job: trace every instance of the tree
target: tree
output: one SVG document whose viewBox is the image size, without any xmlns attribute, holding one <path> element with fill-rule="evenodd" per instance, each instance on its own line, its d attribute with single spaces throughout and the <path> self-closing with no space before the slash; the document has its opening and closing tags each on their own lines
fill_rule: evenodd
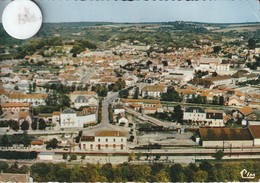
<svg viewBox="0 0 260 183">
<path fill-rule="evenodd" d="M 0 108 L 0 117 L 3 113 L 3 111 L 1 105 Z"/>
<path fill-rule="evenodd" d="M 212 77 L 214 77 L 218 76 L 217 72 L 213 72 L 212 75 Z"/>
<path fill-rule="evenodd" d="M 161 101 L 171 101 L 180 102 L 181 100 L 181 98 L 178 92 L 173 88 L 167 88 L 167 92 L 166 93 L 162 93 L 161 97 Z"/>
<path fill-rule="evenodd" d="M 165 170 L 161 170 L 156 174 L 155 178 L 156 176 L 155 182 L 169 182 L 170 180 L 169 176 L 166 172 Z"/>
<path fill-rule="evenodd" d="M 2 146 L 10 146 L 11 145 L 11 141 L 10 141 L 8 136 L 5 134 L 4 134 L 1 140 L 3 140 L 1 142 Z"/>
<path fill-rule="evenodd" d="M 58 140 L 55 138 L 52 139 L 48 142 L 46 147 L 47 149 L 50 148 L 54 149 L 58 147 Z"/>
<path fill-rule="evenodd" d="M 19 90 L 19 88 L 16 84 L 14 88 L 15 90 Z"/>
<path fill-rule="evenodd" d="M 45 130 L 46 126 L 46 122 L 41 118 L 39 120 L 39 130 Z"/>
<path fill-rule="evenodd" d="M 38 128 L 38 123 L 35 121 L 31 123 L 31 127 L 34 131 L 35 130 Z"/>
<path fill-rule="evenodd" d="M 77 160 L 77 155 L 75 154 L 71 154 L 69 160 L 69 161 L 76 160 Z"/>
<path fill-rule="evenodd" d="M 182 165 L 179 164 L 175 164 L 171 166 L 169 170 L 170 171 L 169 176 L 170 174 L 170 180 L 173 182 L 183 182 L 184 180 L 184 176 L 183 169 Z"/>
<path fill-rule="evenodd" d="M 177 121 L 180 122 L 182 122 L 183 118 L 183 111 L 180 105 L 178 105 L 174 107 L 174 111 L 172 112 L 174 112 L 172 117 Z"/>
<path fill-rule="evenodd" d="M 28 147 L 31 143 L 31 139 L 28 134 L 27 131 L 24 131 L 22 138 L 23 145 L 26 147 Z"/>
<path fill-rule="evenodd" d="M 218 160 L 221 160 L 223 158 L 224 154 L 223 150 L 219 150 L 212 156 L 214 157 Z"/>
<path fill-rule="evenodd" d="M 224 105 L 225 104 L 225 100 L 223 96 L 220 96 L 219 99 L 219 105 Z"/>
<path fill-rule="evenodd" d="M 22 128 L 20 129 L 24 131 L 29 129 L 29 122 L 26 120 L 24 120 L 21 125 L 20 127 Z"/>
<path fill-rule="evenodd" d="M 64 153 L 63 152 L 63 156 L 62 159 L 67 160 L 68 156 L 68 154 Z"/>
<path fill-rule="evenodd" d="M 33 85 L 29 84 L 29 92 L 31 95 L 32 91 L 32 86 Z"/>
<path fill-rule="evenodd" d="M 207 171 L 199 171 L 195 173 L 194 182 L 206 182 L 208 178 L 208 174 Z"/>
<path fill-rule="evenodd" d="M 128 160 L 129 162 L 134 160 L 135 156 L 135 153 L 133 152 L 131 152 L 128 157 Z"/>
<path fill-rule="evenodd" d="M 14 120 L 12 120 L 11 124 L 11 128 L 16 131 L 20 130 L 19 129 L 19 122 Z"/>
<path fill-rule="evenodd" d="M 253 38 L 249 38 L 248 43 L 249 50 L 250 49 L 254 49 L 256 46 L 256 42 Z"/>
<path fill-rule="evenodd" d="M 213 49 L 213 53 L 218 53 L 222 50 L 221 46 L 214 46 Z"/>
<path fill-rule="evenodd" d="M 36 86 L 37 86 L 35 82 L 33 82 L 32 87 L 32 91 L 35 92 L 36 90 Z"/>
<path fill-rule="evenodd" d="M 0 171 L 2 172 L 6 172 L 9 167 L 7 163 L 3 161 L 0 161 Z"/>
<path fill-rule="evenodd" d="M 127 89 L 123 89 L 125 90 L 120 90 L 119 93 L 119 97 L 122 98 L 127 98 L 129 94 L 129 90 Z"/>
<path fill-rule="evenodd" d="M 133 97 L 134 99 L 138 99 L 139 97 L 139 87 L 136 87 Z"/>
<path fill-rule="evenodd" d="M 86 156 L 85 154 L 82 154 L 81 157 L 82 160 L 85 160 Z"/>
<path fill-rule="evenodd" d="M 218 105 L 219 101 L 218 96 L 213 96 L 212 104 L 214 105 Z"/>
</svg>

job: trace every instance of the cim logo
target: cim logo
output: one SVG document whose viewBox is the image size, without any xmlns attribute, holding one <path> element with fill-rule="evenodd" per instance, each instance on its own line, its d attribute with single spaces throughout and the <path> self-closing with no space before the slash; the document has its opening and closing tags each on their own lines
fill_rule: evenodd
<svg viewBox="0 0 260 183">
<path fill-rule="evenodd" d="M 245 179 L 254 179 L 255 178 L 255 174 L 253 173 L 248 172 L 246 169 L 243 169 L 240 173 L 242 178 Z"/>
</svg>

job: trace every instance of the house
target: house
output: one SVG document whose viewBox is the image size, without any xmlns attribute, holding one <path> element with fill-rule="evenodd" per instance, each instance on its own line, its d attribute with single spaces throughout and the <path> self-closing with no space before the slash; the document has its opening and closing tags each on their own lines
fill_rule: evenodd
<svg viewBox="0 0 260 183">
<path fill-rule="evenodd" d="M 248 128 L 200 128 L 199 131 L 200 136 L 201 140 L 201 144 L 204 148 L 205 147 L 227 148 L 233 148 L 240 147 L 238 148 L 245 147 L 252 147 L 253 145 L 253 137 Z"/>
<path fill-rule="evenodd" d="M 83 151 L 100 151 L 104 152 L 108 151 L 117 152 L 126 152 L 127 150 L 127 140 L 126 135 L 124 132 L 120 131 L 111 131 L 103 130 L 98 132 L 97 131 L 94 135 L 90 135 L 85 132 L 83 132 L 83 133 L 80 140 L 80 149 Z"/>
<path fill-rule="evenodd" d="M 60 115 L 60 127 L 63 128 L 83 128 L 85 124 L 96 123 L 96 115 L 95 113 L 91 113 L 86 109 L 81 110 L 83 111 L 79 111 L 77 112 L 72 109 L 68 108 L 62 111 Z"/>
<path fill-rule="evenodd" d="M 29 104 L 31 103 L 17 103 L 11 102 L 9 103 L 5 103 L 0 106 L 2 106 L 2 110 L 5 112 L 16 112 L 25 111 L 29 111 L 31 105 Z"/>
<path fill-rule="evenodd" d="M 225 113 L 223 111 L 217 110 L 206 110 L 206 121 L 208 122 L 209 126 L 220 127 L 220 126 L 224 126 L 224 117 Z"/>
<path fill-rule="evenodd" d="M 204 122 L 204 125 L 207 126 L 217 127 L 224 126 L 224 112 L 219 110 L 205 110 L 201 107 L 187 107 L 186 109 L 185 107 L 183 118 L 185 120 L 196 122 Z"/>
<path fill-rule="evenodd" d="M 59 124 L 60 122 L 60 111 L 54 111 L 52 114 L 52 122 L 56 124 Z"/>
<path fill-rule="evenodd" d="M 206 121 L 206 113 L 204 109 L 200 107 L 189 107 L 185 108 L 185 109 L 183 117 L 183 120 L 201 121 Z"/>
<path fill-rule="evenodd" d="M 124 125 L 122 126 L 126 125 L 127 127 L 128 123 L 128 120 L 125 114 L 126 113 L 119 113 L 117 116 L 117 121 L 119 125 Z"/>
<path fill-rule="evenodd" d="M 29 125 L 30 124 L 32 123 L 32 119 L 31 114 L 29 111 L 20 111 L 19 114 L 18 121 L 20 125 L 23 121 L 28 121 Z"/>
<path fill-rule="evenodd" d="M 245 106 L 245 101 L 241 99 L 236 96 L 233 96 L 229 98 L 227 104 L 229 106 L 236 106 L 241 107 Z"/>
<path fill-rule="evenodd" d="M 229 71 L 230 67 L 230 64 L 224 64 L 222 63 L 222 59 L 220 58 L 202 58 L 200 59 L 198 64 L 193 64 L 193 66 L 195 69 L 196 70 L 206 71 L 213 72 L 221 72 L 225 71 L 225 72 Z"/>
<path fill-rule="evenodd" d="M 125 113 L 125 110 L 123 106 L 119 104 L 118 104 L 114 106 L 113 107 L 113 114 L 117 115 L 121 113 Z"/>
<path fill-rule="evenodd" d="M 43 141 L 39 140 L 35 140 L 31 142 L 31 147 L 30 145 L 31 150 L 42 150 L 44 148 L 44 144 Z"/>
<path fill-rule="evenodd" d="M 47 94 L 26 94 L 14 91 L 11 92 L 7 95 L 9 102 L 22 103 L 28 103 L 32 104 L 32 106 L 46 105 L 45 100 L 47 98 Z"/>
<path fill-rule="evenodd" d="M 238 110 L 234 111 L 233 116 L 237 117 L 238 118 L 246 118 L 253 114 L 253 109 L 249 106 L 244 106 L 246 107 L 241 107 L 243 108 L 237 109 Z"/>
<path fill-rule="evenodd" d="M 124 103 L 125 106 L 130 107 L 134 109 L 135 109 L 135 111 L 144 113 L 145 114 L 152 114 L 156 112 L 163 112 L 163 110 L 162 106 L 160 102 L 160 100 L 146 99 L 121 99 L 121 102 Z"/>
<path fill-rule="evenodd" d="M 31 183 L 33 182 L 33 178 L 30 175 L 30 173 L 25 174 L 11 173 L 5 173 L 1 172 L 0 175 L 0 182 L 9 182 L 16 183 L 20 182 L 18 183 L 22 182 Z"/>
<path fill-rule="evenodd" d="M 75 91 L 71 93 L 70 92 L 70 97 L 72 104 L 72 106 L 76 107 L 77 109 L 83 106 L 97 107 L 98 105 L 98 97 L 96 92 L 90 91 Z"/>
<path fill-rule="evenodd" d="M 167 91 L 167 87 L 162 85 L 148 85 L 144 87 L 141 91 L 142 98 L 143 97 L 147 97 L 160 98 L 162 93 L 166 93 Z"/>
<path fill-rule="evenodd" d="M 210 77 L 202 79 L 204 82 L 205 83 L 209 83 L 207 84 L 211 86 L 211 88 L 215 86 L 224 85 L 232 84 L 233 82 L 233 78 L 231 76 L 225 75 L 219 76 L 221 75 L 214 77 Z"/>
</svg>

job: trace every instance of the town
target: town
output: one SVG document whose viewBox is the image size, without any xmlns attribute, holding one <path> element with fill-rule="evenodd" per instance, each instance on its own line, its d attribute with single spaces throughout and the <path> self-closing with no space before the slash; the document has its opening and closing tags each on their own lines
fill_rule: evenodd
<svg viewBox="0 0 260 183">
<path fill-rule="evenodd" d="M 205 160 L 218 161 L 260 159 L 260 39 L 259 24 L 239 25 L 235 26 L 186 22 L 171 22 L 163 24 L 108 24 L 94 25 L 77 24 L 72 30 L 66 25 L 46 25 L 38 36 L 32 40 L 10 45 L 3 43 L 0 48 L 1 69 L 0 100 L 1 105 L 0 116 L 0 159 L 17 160 L 25 165 L 37 163 L 56 163 L 79 164 L 91 163 L 100 165 L 129 163 L 135 165 L 144 165 L 156 163 L 174 166 L 199 162 Z M 207 181 L 201 174 L 202 179 L 174 179 L 180 181 Z M 88 179 L 92 181 L 113 181 L 117 179 Z M 173 179 L 157 179 L 153 181 L 169 181 Z M 57 32 L 47 31 L 56 26 Z M 52 181 L 47 179 L 35 179 L 39 181 Z M 142 182 L 147 179 L 134 179 Z M 93 35 L 91 40 L 87 35 Z"/>
</svg>

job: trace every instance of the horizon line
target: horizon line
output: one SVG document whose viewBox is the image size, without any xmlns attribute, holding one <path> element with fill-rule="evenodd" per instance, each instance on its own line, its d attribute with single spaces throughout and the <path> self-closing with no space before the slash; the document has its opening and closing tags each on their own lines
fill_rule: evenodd
<svg viewBox="0 0 260 183">
<path fill-rule="evenodd" d="M 192 21 L 177 20 L 175 21 L 150 21 L 134 22 L 125 22 L 109 21 L 73 21 L 65 22 L 67 21 L 61 22 L 44 22 L 44 21 L 41 23 L 106 23 L 123 24 L 134 24 L 151 23 L 169 23 L 176 22 L 193 23 L 210 24 L 244 24 L 248 23 L 249 24 L 258 23 L 256 24 L 260 23 L 260 21 L 240 22 L 214 22 Z M 2 23 L 1 21 L 0 23 Z"/>
</svg>

